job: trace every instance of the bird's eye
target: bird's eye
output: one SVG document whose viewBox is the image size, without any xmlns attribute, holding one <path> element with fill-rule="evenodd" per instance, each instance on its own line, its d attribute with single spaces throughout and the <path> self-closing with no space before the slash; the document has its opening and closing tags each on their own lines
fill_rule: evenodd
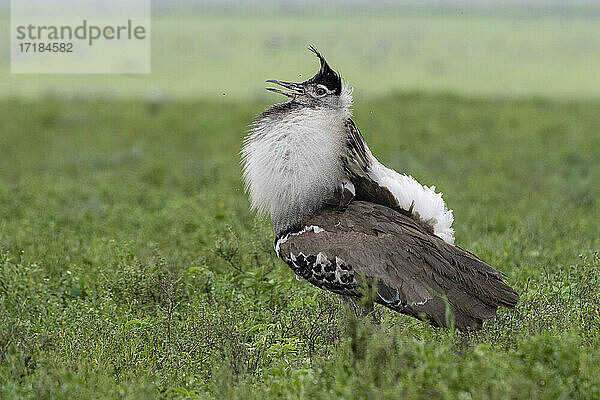
<svg viewBox="0 0 600 400">
<path fill-rule="evenodd" d="M 317 96 L 324 96 L 327 92 L 327 90 L 323 87 L 320 86 L 316 88 L 315 92 Z"/>
</svg>

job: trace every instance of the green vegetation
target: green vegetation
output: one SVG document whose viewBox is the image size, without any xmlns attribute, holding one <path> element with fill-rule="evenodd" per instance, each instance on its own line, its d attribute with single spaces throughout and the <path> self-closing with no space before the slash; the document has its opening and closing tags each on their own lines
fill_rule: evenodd
<svg viewBox="0 0 600 400">
<path fill-rule="evenodd" d="M 316 59 L 305 49 L 311 43 L 322 51 L 332 66 L 354 85 L 358 94 L 369 98 L 386 95 L 395 90 L 447 91 L 474 96 L 521 96 L 538 95 L 557 98 L 598 98 L 600 94 L 600 13 L 597 8 L 569 16 L 529 14 L 462 14 L 460 6 L 434 14 L 397 11 L 384 13 L 344 15 L 325 13 L 306 15 L 208 15 L 194 10 L 180 15 L 156 13 L 152 21 L 152 74 L 145 75 L 10 75 L 0 81 L 0 94 L 79 98 L 95 95 L 107 98 L 159 95 L 176 98 L 232 98 L 248 100 L 267 100 L 263 88 L 265 79 L 302 80 L 314 75 L 318 66 Z M 7 40 L 0 43 L 0 68 L 9 70 L 9 50 L 3 47 Z M 0 18 L 0 37 L 8 37 L 9 24 Z"/>
<path fill-rule="evenodd" d="M 380 328 L 351 316 L 335 297 L 298 280 L 274 255 L 269 223 L 251 215 L 241 184 L 238 152 L 246 126 L 266 104 L 204 101 L 155 104 L 140 102 L 76 102 L 3 100 L 0 106 L 0 361 L 0 398 L 305 398 L 315 399 L 392 398 L 520 398 L 600 398 L 600 295 L 598 289 L 600 282 L 600 184 L 600 103 L 529 100 L 483 100 L 408 94 L 358 102 L 355 119 L 377 156 L 391 167 L 411 173 L 424 183 L 436 183 L 456 215 L 457 242 L 506 273 L 523 298 L 515 311 L 504 310 L 479 333 L 468 335 L 444 331 L 382 309 Z"/>
</svg>

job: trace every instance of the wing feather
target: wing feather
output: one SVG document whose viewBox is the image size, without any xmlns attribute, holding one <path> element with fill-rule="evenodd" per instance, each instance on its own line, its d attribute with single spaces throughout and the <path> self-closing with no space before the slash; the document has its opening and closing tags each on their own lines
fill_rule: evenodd
<svg viewBox="0 0 600 400">
<path fill-rule="evenodd" d="M 279 245 L 279 256 L 294 268 L 300 268 L 290 262 L 297 254 L 318 256 L 322 260 L 339 260 L 338 264 L 350 269 L 353 277 L 352 285 L 342 289 L 326 279 L 320 280 L 314 274 L 309 281 L 323 289 L 358 294 L 357 285 L 362 284 L 361 277 L 366 277 L 368 282 L 377 281 L 378 302 L 400 312 L 417 317 L 424 317 L 437 325 L 447 325 L 446 314 L 446 303 L 454 313 L 456 326 L 460 329 L 480 328 L 483 320 L 494 317 L 498 307 L 514 307 L 519 299 L 518 294 L 504 282 L 504 275 L 462 248 L 447 243 L 440 238 L 428 232 L 413 219 L 388 207 L 364 201 L 354 201 L 343 211 L 327 209 L 305 219 L 304 225 L 317 228 L 305 230 L 302 234 L 291 235 Z"/>
<path fill-rule="evenodd" d="M 373 155 L 364 140 L 359 130 L 350 118 L 345 122 L 346 136 L 346 149 L 342 156 L 342 161 L 345 171 L 355 188 L 355 199 L 368 201 L 387 206 L 410 216 L 429 232 L 434 233 L 452 245 L 454 241 L 454 232 L 452 228 L 453 218 L 452 210 L 448 210 L 441 193 L 435 193 L 435 186 L 429 187 L 422 185 L 410 175 L 401 174 L 384 166 Z"/>
</svg>

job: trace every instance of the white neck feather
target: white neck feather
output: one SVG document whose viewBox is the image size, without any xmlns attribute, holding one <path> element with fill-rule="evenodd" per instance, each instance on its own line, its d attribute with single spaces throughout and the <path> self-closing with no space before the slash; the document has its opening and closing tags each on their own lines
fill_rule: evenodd
<svg viewBox="0 0 600 400">
<path fill-rule="evenodd" d="M 252 209 L 261 214 L 270 214 L 275 233 L 278 234 L 298 224 L 302 218 L 312 214 L 324 206 L 326 201 L 332 198 L 335 189 L 340 186 L 344 176 L 340 155 L 345 143 L 344 121 L 350 117 L 350 113 L 345 107 L 335 111 L 329 108 L 312 108 L 302 107 L 282 115 L 263 117 L 257 121 L 245 141 L 242 153 L 244 179 L 250 196 Z"/>
</svg>

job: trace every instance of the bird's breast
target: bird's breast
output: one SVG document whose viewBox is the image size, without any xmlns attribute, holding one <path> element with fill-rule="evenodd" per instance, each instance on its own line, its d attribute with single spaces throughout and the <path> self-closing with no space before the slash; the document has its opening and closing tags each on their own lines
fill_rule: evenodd
<svg viewBox="0 0 600 400">
<path fill-rule="evenodd" d="M 344 173 L 340 155 L 344 146 L 336 126 L 326 119 L 310 118 L 306 120 L 293 118 L 288 121 L 262 126 L 258 125 L 259 132 L 255 132 L 255 140 L 249 140 L 244 147 L 244 175 L 249 190 L 253 208 L 271 215 L 275 231 L 292 226 L 302 218 L 319 210 L 332 197 L 335 190 L 341 184 Z"/>
</svg>

